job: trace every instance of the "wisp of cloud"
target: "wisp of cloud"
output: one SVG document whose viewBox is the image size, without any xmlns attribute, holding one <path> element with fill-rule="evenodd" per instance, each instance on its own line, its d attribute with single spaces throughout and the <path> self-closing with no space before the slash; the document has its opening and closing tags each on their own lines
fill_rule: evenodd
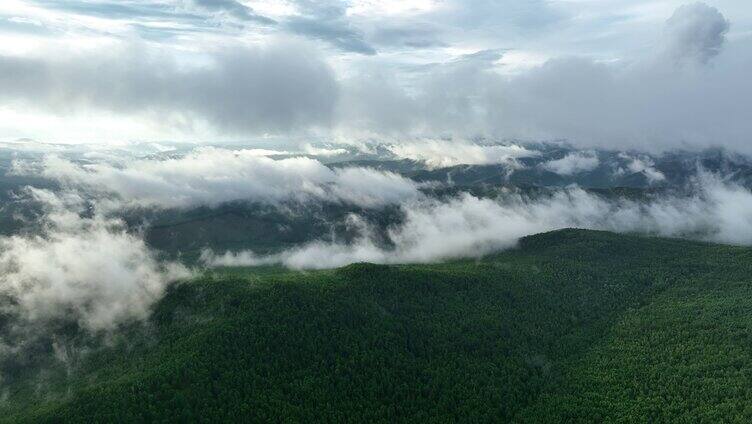
<svg viewBox="0 0 752 424">
<path fill-rule="evenodd" d="M 423 199 L 403 205 L 405 219 L 400 225 L 390 228 L 388 235 L 394 246 L 385 247 L 366 230 L 351 244 L 317 241 L 271 255 L 260 256 L 251 251 L 215 253 L 209 250 L 203 251 L 202 260 L 212 266 L 249 266 L 278 263 L 296 269 L 336 267 L 356 262 L 393 263 L 425 263 L 467 257 L 479 257 L 515 245 L 520 237 L 561 228 L 572 227 L 690 238 L 734 244 L 751 244 L 752 237 L 752 192 L 738 185 L 723 181 L 720 177 L 703 172 L 696 178 L 693 196 L 664 195 L 644 201 L 631 200 L 622 198 L 609 199 L 575 187 L 558 190 L 549 195 L 535 198 L 518 194 L 511 194 L 497 199 L 481 198 L 465 193 L 447 201 L 435 199 Z"/>
<path fill-rule="evenodd" d="M 145 243 L 143 239 L 126 231 L 121 221 L 99 215 L 82 218 L 78 195 L 60 195 L 44 190 L 28 188 L 30 199 L 42 203 L 46 209 L 41 232 L 37 234 L 21 234 L 0 238 L 0 295 L 13 300 L 5 308 L 17 313 L 29 323 L 59 318 L 73 318 L 84 328 L 95 331 L 112 329 L 118 324 L 128 320 L 139 320 L 147 317 L 151 307 L 161 298 L 169 282 L 189 277 L 192 273 L 181 264 L 159 261 L 156 255 Z"/>
</svg>

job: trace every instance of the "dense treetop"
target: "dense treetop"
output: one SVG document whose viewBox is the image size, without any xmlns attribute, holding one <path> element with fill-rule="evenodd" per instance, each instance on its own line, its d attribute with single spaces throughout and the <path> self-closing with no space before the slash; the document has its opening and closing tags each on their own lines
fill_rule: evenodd
<svg viewBox="0 0 752 424">
<path fill-rule="evenodd" d="M 6 422 L 131 422 L 157 421 L 354 422 L 541 422 L 584 421 L 589 422 L 752 421 L 752 283 L 752 249 L 579 230 L 564 230 L 523 238 L 519 248 L 479 260 L 427 265 L 393 266 L 358 264 L 335 270 L 303 273 L 272 269 L 227 269 L 208 272 L 199 279 L 174 285 L 146 323 L 128 325 L 114 333 L 92 338 L 72 328 L 57 338 L 54 351 L 44 343 L 24 362 L 3 364 L 2 420 Z"/>
</svg>

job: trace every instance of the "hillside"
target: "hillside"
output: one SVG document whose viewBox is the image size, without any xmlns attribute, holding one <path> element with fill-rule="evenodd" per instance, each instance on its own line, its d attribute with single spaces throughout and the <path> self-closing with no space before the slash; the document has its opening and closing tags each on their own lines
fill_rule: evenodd
<svg viewBox="0 0 752 424">
<path fill-rule="evenodd" d="M 38 360 L 39 367 L 3 364 L 2 422 L 203 421 L 310 422 L 460 422 L 663 421 L 750 422 L 752 411 L 752 249 L 582 230 L 564 230 L 523 238 L 519 248 L 479 260 L 429 265 L 389 266 L 358 264 L 335 270 L 303 273 L 271 269 L 228 269 L 209 272 L 194 281 L 177 284 L 158 305 L 147 325 L 130 325 L 87 353 L 70 352 L 65 361 Z M 67 342 L 91 345 L 92 341 L 70 329 Z M 54 354 L 39 348 L 39 358 Z"/>
</svg>

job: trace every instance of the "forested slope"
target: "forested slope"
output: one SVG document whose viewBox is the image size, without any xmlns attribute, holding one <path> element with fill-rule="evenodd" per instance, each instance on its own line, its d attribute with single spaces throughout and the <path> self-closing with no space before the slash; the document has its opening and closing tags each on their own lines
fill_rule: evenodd
<svg viewBox="0 0 752 424">
<path fill-rule="evenodd" d="M 524 238 L 518 248 L 480 260 L 429 265 L 385 266 L 358 264 L 336 270 L 304 273 L 270 270 L 219 270 L 172 288 L 146 325 L 131 325 L 66 369 L 65 377 L 47 379 L 40 389 L 41 377 L 4 381 L 4 422 L 182 421 L 347 422 L 640 421 L 751 421 L 752 416 L 752 303 L 752 249 L 579 230 L 564 230 Z"/>
</svg>

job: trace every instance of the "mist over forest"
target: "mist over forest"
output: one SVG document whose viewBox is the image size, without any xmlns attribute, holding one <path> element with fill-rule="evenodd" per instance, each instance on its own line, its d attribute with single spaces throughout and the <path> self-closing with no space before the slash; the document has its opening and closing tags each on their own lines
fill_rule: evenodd
<svg viewBox="0 0 752 424">
<path fill-rule="evenodd" d="M 297 422 L 518 422 L 749 421 L 752 417 L 752 332 L 749 268 L 752 255 L 752 79 L 752 8 L 742 0 L 584 1 L 334 0 L 11 0 L 0 7 L 0 422 L 292 421 Z"/>
</svg>

